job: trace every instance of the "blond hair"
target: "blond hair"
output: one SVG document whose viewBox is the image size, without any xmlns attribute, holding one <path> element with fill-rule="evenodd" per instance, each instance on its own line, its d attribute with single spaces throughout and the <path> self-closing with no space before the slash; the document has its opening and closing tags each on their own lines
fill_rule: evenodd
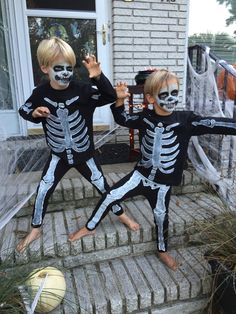
<svg viewBox="0 0 236 314">
<path fill-rule="evenodd" d="M 57 37 L 50 37 L 52 38 L 42 40 L 39 45 L 37 51 L 37 57 L 39 65 L 47 67 L 52 65 L 54 61 L 58 56 L 62 56 L 70 65 L 75 66 L 76 62 L 76 59 L 75 54 L 73 50 L 70 45 L 61 39 Z"/>
<path fill-rule="evenodd" d="M 144 87 L 144 93 L 145 95 L 149 94 L 150 96 L 154 96 L 158 95 L 162 87 L 164 82 L 167 83 L 168 80 L 171 79 L 176 79 L 179 88 L 179 80 L 175 73 L 168 71 L 170 70 L 164 69 L 159 69 L 161 70 L 156 70 L 148 76 L 145 82 Z"/>
</svg>

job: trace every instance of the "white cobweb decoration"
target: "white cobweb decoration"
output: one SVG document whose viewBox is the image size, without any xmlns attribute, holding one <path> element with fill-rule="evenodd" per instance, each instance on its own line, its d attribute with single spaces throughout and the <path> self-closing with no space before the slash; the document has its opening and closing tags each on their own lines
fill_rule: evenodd
<svg viewBox="0 0 236 314">
<path fill-rule="evenodd" d="M 234 156 L 235 138 L 234 136 L 213 135 L 203 135 L 205 136 L 192 137 L 188 149 L 188 156 L 192 163 L 198 174 L 212 185 L 218 192 L 221 197 L 232 203 L 233 201 L 228 191 L 231 190 L 231 195 L 233 195 L 232 190 L 235 188 L 234 179 L 228 174 L 230 166 L 229 161 L 229 154 L 232 161 L 236 160 Z M 214 74 L 216 69 L 219 65 L 210 58 L 209 53 L 209 47 L 204 51 L 202 53 L 202 69 L 197 73 L 188 57 L 188 96 L 186 100 L 187 105 L 187 109 L 194 111 L 197 114 L 204 116 L 233 117 L 233 101 L 226 101 L 224 113 L 222 110 L 222 106 L 219 97 L 215 76 Z M 221 154 L 223 145 L 227 147 L 226 151 L 224 152 L 225 156 Z"/>
<path fill-rule="evenodd" d="M 35 193 L 40 180 L 42 171 L 47 159 L 49 156 L 49 148 L 47 147 L 44 135 L 38 136 L 40 135 L 24 137 L 7 138 L 6 133 L 1 127 L 0 129 L 0 182 L 1 186 L 0 191 L 0 230 L 24 207 L 27 205 L 29 200 Z M 119 134 L 122 130 L 121 126 L 117 126 L 109 132 L 108 131 L 94 137 L 96 150 L 113 138 L 115 134 Z M 33 208 L 33 204 L 29 205 L 34 209 Z"/>
<path fill-rule="evenodd" d="M 49 153 L 45 143 L 45 139 L 41 137 L 31 136 L 30 139 L 20 138 L 6 138 L 6 135 L 3 129 L 0 129 L 0 182 L 1 186 L 0 191 L 0 230 L 9 222 L 12 217 L 16 215 L 18 211 L 22 208 L 36 191 L 36 185 L 33 185 L 34 182 L 39 181 L 40 175 Z"/>
</svg>

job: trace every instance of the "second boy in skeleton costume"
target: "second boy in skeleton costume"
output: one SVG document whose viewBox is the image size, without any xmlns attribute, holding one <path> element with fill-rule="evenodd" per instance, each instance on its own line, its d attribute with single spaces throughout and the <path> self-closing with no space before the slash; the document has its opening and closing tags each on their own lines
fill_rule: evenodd
<svg viewBox="0 0 236 314">
<path fill-rule="evenodd" d="M 19 110 L 20 115 L 26 120 L 36 123 L 42 123 L 47 143 L 51 150 L 49 158 L 44 168 L 40 182 L 37 191 L 31 225 L 33 230 L 18 244 L 17 250 L 22 253 L 26 247 L 40 235 L 40 230 L 46 211 L 49 198 L 55 189 L 58 183 L 67 171 L 73 167 L 79 171 L 88 181 L 92 183 L 101 194 L 105 193 L 109 187 L 101 169 L 94 156 L 93 129 L 93 114 L 96 108 L 116 101 L 116 93 L 109 81 L 102 72 L 100 66 L 93 55 L 87 57 L 83 63 L 88 70 L 91 83 L 76 82 L 71 80 L 76 60 L 73 50 L 68 44 L 59 38 L 54 37 L 42 41 L 39 46 L 37 52 L 38 61 L 42 71 L 49 76 L 49 81 L 35 88 L 32 94 L 23 106 Z M 112 211 L 119 216 L 120 221 L 128 225 L 131 229 L 136 230 L 139 226 L 126 215 L 120 205 L 116 204 L 112 207 Z"/>
<path fill-rule="evenodd" d="M 168 223 L 168 211 L 171 189 L 172 185 L 179 185 L 181 182 L 184 165 L 187 155 L 187 149 L 190 138 L 195 135 L 200 135 L 209 133 L 214 134 L 231 134 L 236 135 L 236 120 L 225 118 L 204 117 L 198 116 L 190 111 L 173 111 L 178 102 L 179 82 L 176 75 L 166 70 L 158 70 L 151 74 L 147 79 L 144 86 L 144 92 L 149 104 L 153 104 L 154 110 L 147 109 L 141 112 L 132 115 L 128 115 L 123 104 L 123 99 L 118 99 L 116 105 L 112 105 L 112 109 L 115 120 L 120 125 L 139 130 L 141 146 L 141 157 L 134 170 L 114 185 L 109 192 L 102 197 L 88 221 L 85 227 L 80 230 L 74 235 L 74 239 L 78 239 L 83 236 L 90 234 L 109 211 L 112 205 L 116 202 L 138 195 L 142 195 L 146 197 L 149 202 L 153 212 L 157 238 L 157 248 L 160 259 L 172 270 L 176 270 L 179 264 L 167 253 Z M 125 85 L 121 83 L 117 87 L 117 91 L 123 87 L 125 90 Z"/>
</svg>

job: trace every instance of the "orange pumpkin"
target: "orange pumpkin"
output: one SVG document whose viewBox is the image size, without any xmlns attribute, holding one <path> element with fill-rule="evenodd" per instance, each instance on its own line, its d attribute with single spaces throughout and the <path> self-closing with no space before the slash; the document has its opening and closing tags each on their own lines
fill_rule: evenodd
<svg viewBox="0 0 236 314">
<path fill-rule="evenodd" d="M 229 73 L 227 77 L 227 84 L 226 97 L 229 99 L 234 100 L 236 96 L 236 78 L 235 78 Z M 220 93 L 221 95 L 224 89 L 224 80 L 225 70 L 222 70 L 219 75 L 217 79 L 217 85 Z M 233 65 L 234 69 L 236 69 L 236 65 Z"/>
</svg>

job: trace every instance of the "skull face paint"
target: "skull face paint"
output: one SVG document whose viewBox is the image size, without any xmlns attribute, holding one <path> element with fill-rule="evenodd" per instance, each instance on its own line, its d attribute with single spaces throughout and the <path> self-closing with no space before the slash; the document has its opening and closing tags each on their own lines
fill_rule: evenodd
<svg viewBox="0 0 236 314">
<path fill-rule="evenodd" d="M 173 83 L 165 86 L 160 90 L 159 94 L 155 97 L 156 99 L 157 104 L 162 107 L 165 111 L 169 112 L 173 112 L 177 104 L 179 99 L 178 96 L 179 90 L 178 85 L 177 83 Z"/>
<path fill-rule="evenodd" d="M 69 83 L 71 80 L 73 76 L 73 67 L 67 63 L 61 63 L 59 64 L 55 64 L 50 67 L 49 72 L 49 76 L 50 80 L 55 82 L 57 84 L 62 87 L 66 87 Z"/>
</svg>

